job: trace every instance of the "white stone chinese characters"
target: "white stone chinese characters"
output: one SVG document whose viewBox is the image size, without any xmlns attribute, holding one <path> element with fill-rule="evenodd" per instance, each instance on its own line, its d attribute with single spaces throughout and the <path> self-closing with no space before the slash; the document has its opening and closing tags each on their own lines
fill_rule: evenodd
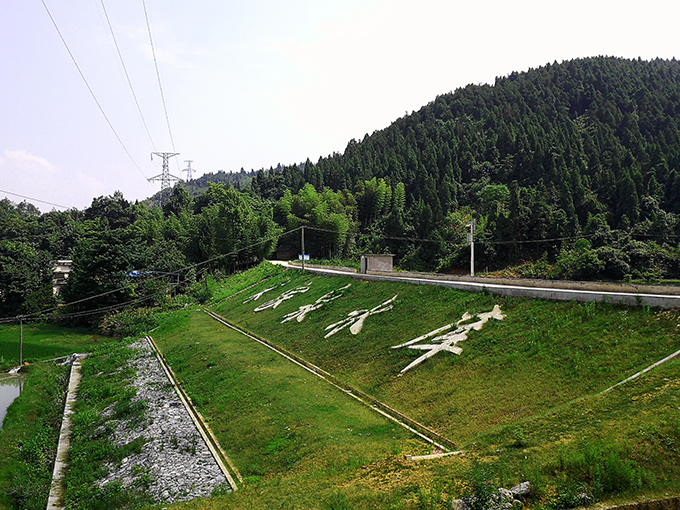
<svg viewBox="0 0 680 510">
<path fill-rule="evenodd" d="M 361 330 L 365 321 L 369 316 L 388 311 L 394 308 L 392 304 L 396 299 L 398 295 L 393 296 L 393 297 L 370 310 L 356 310 L 349 313 L 347 318 L 326 327 L 325 330 L 333 329 L 323 337 L 328 338 L 336 333 L 349 326 L 350 331 L 353 335 L 357 335 Z"/>
<path fill-rule="evenodd" d="M 311 285 L 311 281 L 306 284 L 306 285 L 289 290 L 284 292 L 278 297 L 265 303 L 254 309 L 254 312 L 259 312 L 265 310 L 269 308 L 275 309 L 282 303 L 287 300 L 291 299 L 295 294 L 304 293 L 308 291 Z"/>
<path fill-rule="evenodd" d="M 459 321 L 444 326 L 419 337 L 399 345 L 391 347 L 395 349 L 408 346 L 410 349 L 423 350 L 427 352 L 415 360 L 402 370 L 399 375 L 403 375 L 405 372 L 418 365 L 427 359 L 442 351 L 448 351 L 458 355 L 462 352 L 462 348 L 456 344 L 467 339 L 470 330 L 479 331 L 490 318 L 501 320 L 506 317 L 501 311 L 499 305 L 495 305 L 492 311 L 478 314 L 478 321 L 460 326 L 460 324 L 473 318 L 473 316 L 466 312 Z M 418 343 L 426 340 L 431 337 L 435 337 L 430 340 L 431 343 L 423 344 Z M 454 327 L 455 325 L 456 329 L 447 333 L 440 334 Z"/>
<path fill-rule="evenodd" d="M 276 288 L 276 287 L 277 286 L 265 289 L 258 293 L 252 295 L 245 299 L 242 304 L 245 304 L 251 301 L 257 301 L 264 294 Z M 283 286 L 290 282 L 290 279 L 286 279 L 278 286 Z"/>
<path fill-rule="evenodd" d="M 263 290 L 260 292 L 250 296 L 242 302 L 245 304 L 251 301 L 257 301 L 264 294 L 270 291 L 275 289 L 275 287 L 271 287 L 273 288 L 268 288 Z"/>
<path fill-rule="evenodd" d="M 285 315 L 281 322 L 282 324 L 296 318 L 298 323 L 303 321 L 307 314 L 322 307 L 324 304 L 334 300 L 342 296 L 342 292 L 350 287 L 351 283 L 332 291 L 318 298 L 316 302 L 308 305 L 299 306 L 299 310 Z"/>
</svg>

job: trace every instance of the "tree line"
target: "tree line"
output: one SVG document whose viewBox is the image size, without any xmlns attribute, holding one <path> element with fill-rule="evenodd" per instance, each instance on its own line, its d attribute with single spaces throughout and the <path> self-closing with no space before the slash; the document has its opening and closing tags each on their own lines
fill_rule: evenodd
<svg viewBox="0 0 680 510">
<path fill-rule="evenodd" d="M 437 97 L 433 102 L 359 141 L 351 140 L 343 153 L 336 153 L 312 162 L 259 172 L 250 184 L 258 196 L 279 201 L 287 191 L 294 195 L 310 184 L 316 189 L 355 194 L 360 209 L 356 221 L 362 250 L 396 253 L 399 263 L 407 268 L 446 271 L 464 267 L 469 252 L 462 242 L 466 224 L 474 216 L 479 227 L 476 240 L 480 265 L 493 269 L 543 259 L 546 264 L 524 268 L 547 276 L 567 278 L 677 278 L 680 199 L 680 63 L 674 59 L 649 61 L 597 57 L 557 63 L 495 79 L 494 85 L 471 85 Z M 430 239 L 438 242 L 407 242 L 403 238 Z M 396 206 L 388 206 L 390 195 L 398 197 Z M 579 237 L 587 241 L 574 246 Z"/>
<path fill-rule="evenodd" d="M 495 79 L 494 85 L 471 85 L 437 97 L 433 102 L 359 141 L 351 140 L 343 153 L 255 172 L 217 173 L 175 186 L 162 207 L 158 198 L 147 203 L 130 203 L 120 194 L 95 198 L 89 208 L 42 213 L 29 204 L 0 200 L 0 316 L 23 314 L 98 295 L 97 308 L 150 296 L 174 277 L 190 286 L 210 275 L 226 273 L 271 256 L 277 245 L 301 253 L 299 227 L 308 226 L 305 247 L 313 258 L 348 259 L 365 252 L 394 253 L 399 267 L 416 270 L 463 271 L 469 266 L 468 224 L 474 219 L 478 225 L 475 237 L 477 270 L 495 270 L 512 266 L 519 276 L 577 279 L 647 279 L 680 278 L 680 221 L 680 63 L 673 59 L 647 61 L 597 57 L 553 64 Z M 51 292 L 53 260 L 73 259 L 73 272 L 60 297 Z M 92 301 L 68 307 L 72 313 L 92 308 Z"/>
</svg>

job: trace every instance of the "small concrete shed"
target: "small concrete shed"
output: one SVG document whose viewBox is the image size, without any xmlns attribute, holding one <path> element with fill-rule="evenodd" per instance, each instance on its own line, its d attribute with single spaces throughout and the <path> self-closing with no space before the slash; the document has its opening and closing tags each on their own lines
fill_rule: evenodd
<svg viewBox="0 0 680 510">
<path fill-rule="evenodd" d="M 369 271 L 385 271 L 389 272 L 393 271 L 393 254 L 365 254 L 361 256 L 360 274 L 365 274 Z"/>
</svg>

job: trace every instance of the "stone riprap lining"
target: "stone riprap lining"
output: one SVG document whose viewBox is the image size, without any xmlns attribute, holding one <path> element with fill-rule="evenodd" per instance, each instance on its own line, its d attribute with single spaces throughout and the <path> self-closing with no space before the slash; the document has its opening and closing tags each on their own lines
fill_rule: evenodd
<svg viewBox="0 0 680 510">
<path fill-rule="evenodd" d="M 142 489 L 157 501 L 171 503 L 190 500 L 197 497 L 209 497 L 216 487 L 228 488 L 228 482 L 172 386 L 146 338 L 129 345 L 139 353 L 130 361 L 130 365 L 137 373 L 130 385 L 138 391 L 132 402 L 143 401 L 146 405 L 142 422 L 131 427 L 130 421 L 121 421 L 115 424 L 114 443 L 119 447 L 142 437 L 145 442 L 139 454 L 133 454 L 123 459 L 120 465 L 109 465 L 109 474 L 98 482 L 102 486 L 116 480 L 125 488 Z"/>
</svg>

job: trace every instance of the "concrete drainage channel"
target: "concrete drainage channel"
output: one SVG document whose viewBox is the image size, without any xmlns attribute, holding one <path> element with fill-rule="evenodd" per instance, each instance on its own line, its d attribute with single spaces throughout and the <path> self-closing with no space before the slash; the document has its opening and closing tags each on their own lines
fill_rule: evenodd
<svg viewBox="0 0 680 510">
<path fill-rule="evenodd" d="M 97 483 L 102 487 L 113 481 L 120 482 L 124 488 L 134 486 L 141 471 L 147 481 L 145 492 L 158 502 L 174 503 L 200 497 L 210 497 L 213 492 L 230 492 L 238 489 L 231 472 L 242 482 L 241 476 L 222 449 L 207 425 L 180 386 L 151 338 L 147 337 L 139 340 L 130 346 L 140 353 L 129 363 L 138 373 L 130 385 L 138 391 L 134 399 L 146 402 L 146 407 L 143 424 L 132 428 L 125 422 L 109 422 L 115 427 L 114 442 L 119 447 L 142 437 L 144 443 L 139 453 L 132 454 L 117 465 L 109 465 L 108 475 Z M 50 494 L 47 510 L 63 509 L 62 488 L 61 483 L 69 446 L 70 422 L 80 371 L 80 362 L 76 361 L 72 366 L 67 399 Z"/>
<path fill-rule="evenodd" d="M 215 313 L 204 309 L 207 314 L 223 325 L 261 344 L 274 352 L 318 377 L 379 414 L 395 423 L 439 449 L 443 452 L 426 457 L 433 458 L 441 456 L 461 454 L 461 451 L 455 451 L 455 443 L 434 431 L 385 404 L 373 398 L 359 390 L 339 381 L 333 375 L 274 344 L 239 327 Z M 407 456 L 406 460 L 414 460 L 413 456 Z"/>
<path fill-rule="evenodd" d="M 71 365 L 68 388 L 59 440 L 53 472 L 50 493 L 48 499 L 47 510 L 54 510 L 62 508 L 60 504 L 62 493 L 62 480 L 65 473 L 67 455 L 70 445 L 71 417 L 74 411 L 74 406 L 81 377 L 81 369 L 82 359 L 87 355 L 80 355 L 76 354 L 69 358 Z"/>
<path fill-rule="evenodd" d="M 162 354 L 151 337 L 146 337 L 167 377 L 191 418 L 194 424 L 212 455 L 228 482 L 232 490 L 237 490 L 237 486 L 228 469 L 231 469 L 239 481 L 243 482 L 241 474 L 223 449 L 199 411 L 195 409 L 189 397 L 181 387 L 171 369 L 165 360 Z"/>
</svg>

